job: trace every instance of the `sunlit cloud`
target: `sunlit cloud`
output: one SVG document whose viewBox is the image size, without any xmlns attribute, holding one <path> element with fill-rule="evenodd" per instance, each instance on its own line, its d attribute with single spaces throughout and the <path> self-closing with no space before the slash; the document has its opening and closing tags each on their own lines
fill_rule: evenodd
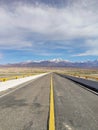
<svg viewBox="0 0 98 130">
<path fill-rule="evenodd" d="M 87 46 L 87 50 L 85 52 L 75 55 L 78 56 L 98 56 L 98 39 L 96 40 L 87 40 L 85 43 L 86 48 Z"/>
<path fill-rule="evenodd" d="M 38 0 L 35 4 L 34 0 L 28 1 L 23 2 L 22 0 L 18 2 L 14 0 L 14 5 L 10 6 L 6 0 L 5 1 L 1 0 L 2 3 L 0 7 L 0 49 L 4 49 L 29 50 L 29 49 L 36 53 L 37 53 L 37 50 L 41 53 L 46 55 L 50 53 L 53 54 L 53 51 L 48 52 L 50 51 L 48 50 L 54 50 L 54 56 L 57 52 L 59 56 L 60 55 L 58 51 L 55 52 L 55 50 L 61 49 L 63 50 L 70 55 L 81 56 L 94 55 L 98 55 L 98 51 L 97 53 L 98 47 L 98 8 L 97 10 L 98 1 L 96 0 L 69 0 L 65 0 L 63 4 L 60 4 L 59 0 L 57 2 L 54 0 L 54 3 L 50 2 L 50 3 L 44 1 Z M 84 51 L 82 47 L 82 53 L 77 52 L 77 48 L 81 50 L 81 46 L 85 48 Z M 76 40 L 76 39 L 80 39 L 80 41 L 76 42 L 72 42 Z M 81 38 L 83 42 L 81 44 Z M 56 5 L 60 5 L 59 7 Z M 63 5 L 64 3 L 64 6 L 60 6 Z"/>
</svg>

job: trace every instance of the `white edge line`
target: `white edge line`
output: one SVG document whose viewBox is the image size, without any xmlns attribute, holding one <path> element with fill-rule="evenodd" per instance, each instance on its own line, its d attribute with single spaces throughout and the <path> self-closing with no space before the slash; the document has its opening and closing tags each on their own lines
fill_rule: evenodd
<svg viewBox="0 0 98 130">
<path fill-rule="evenodd" d="M 37 79 L 38 79 L 44 76 L 43 74 L 43 76 L 35 78 L 36 79 L 32 79 L 26 82 L 20 84 L 15 87 L 18 87 L 18 88 L 15 89 L 2 95 L 0 97 L 1 98 L 10 94 L 21 88 L 25 87 L 25 85 L 24 85 L 20 87 L 19 88 L 18 86 L 31 81 L 31 82 L 36 80 Z M 47 74 L 46 73 L 46 75 L 47 75 Z M 10 89 L 10 88 L 9 87 L 9 89 Z"/>
</svg>

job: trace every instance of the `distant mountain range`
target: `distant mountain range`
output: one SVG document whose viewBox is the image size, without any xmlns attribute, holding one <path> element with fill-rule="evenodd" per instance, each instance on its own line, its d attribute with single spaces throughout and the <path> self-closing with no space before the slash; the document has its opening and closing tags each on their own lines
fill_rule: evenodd
<svg viewBox="0 0 98 130">
<path fill-rule="evenodd" d="M 82 68 L 98 68 L 98 60 L 91 61 L 77 62 L 72 62 L 67 60 L 57 59 L 52 59 L 54 60 L 49 60 L 35 61 L 29 61 L 17 63 L 10 64 L 0 65 L 2 67 L 67 67 Z"/>
</svg>

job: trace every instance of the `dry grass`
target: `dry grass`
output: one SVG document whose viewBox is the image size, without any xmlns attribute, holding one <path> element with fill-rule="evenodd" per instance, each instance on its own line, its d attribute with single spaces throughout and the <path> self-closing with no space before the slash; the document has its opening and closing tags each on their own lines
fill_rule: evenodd
<svg viewBox="0 0 98 130">
<path fill-rule="evenodd" d="M 48 72 L 48 71 L 41 68 L 40 69 L 34 68 L 29 68 L 15 67 L 9 67 L 11 68 L 6 67 L 2 67 L 1 69 L 0 67 L 0 81 L 4 81 L 8 80 L 13 79 L 21 78 L 33 75 L 35 75 L 43 73 Z"/>
<path fill-rule="evenodd" d="M 43 73 L 50 72 L 54 72 L 61 73 L 69 75 L 71 75 L 79 77 L 91 79 L 98 80 L 98 69 L 88 69 L 72 68 L 56 68 L 52 67 L 36 68 L 30 68 L 22 67 L 24 68 L 20 67 L 8 67 L 10 68 L 6 67 L 2 67 L 1 69 L 0 67 L 0 81 L 12 79 L 15 79 L 29 76 Z"/>
<path fill-rule="evenodd" d="M 67 68 L 63 73 L 65 74 L 74 76 L 84 78 L 93 80 L 97 80 L 98 82 L 98 69 L 87 69 L 73 68 Z"/>
</svg>

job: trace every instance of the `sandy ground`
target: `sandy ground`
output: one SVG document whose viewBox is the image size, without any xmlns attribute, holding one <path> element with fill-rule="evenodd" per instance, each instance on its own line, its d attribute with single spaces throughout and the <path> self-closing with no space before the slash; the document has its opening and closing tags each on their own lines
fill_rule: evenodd
<svg viewBox="0 0 98 130">
<path fill-rule="evenodd" d="M 0 92 L 6 90 L 10 88 L 12 88 L 16 86 L 31 80 L 41 77 L 47 74 L 48 73 L 43 73 L 45 74 L 42 74 L 34 76 L 30 76 L 25 78 L 15 79 L 4 82 L 0 82 Z"/>
</svg>

